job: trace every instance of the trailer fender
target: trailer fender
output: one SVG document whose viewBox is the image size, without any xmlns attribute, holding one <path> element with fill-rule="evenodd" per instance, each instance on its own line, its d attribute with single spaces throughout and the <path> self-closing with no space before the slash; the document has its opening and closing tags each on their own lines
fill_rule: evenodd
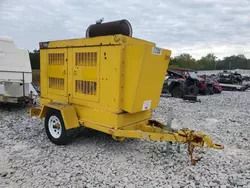
<svg viewBox="0 0 250 188">
<path fill-rule="evenodd" d="M 34 108 L 30 110 L 30 115 L 33 116 L 37 116 L 41 119 L 45 117 L 48 111 L 52 109 L 52 110 L 56 110 L 60 111 L 65 125 L 65 128 L 66 130 L 80 127 L 80 126 L 75 108 L 72 105 L 55 102 L 50 102 L 43 105 L 42 108 Z"/>
</svg>

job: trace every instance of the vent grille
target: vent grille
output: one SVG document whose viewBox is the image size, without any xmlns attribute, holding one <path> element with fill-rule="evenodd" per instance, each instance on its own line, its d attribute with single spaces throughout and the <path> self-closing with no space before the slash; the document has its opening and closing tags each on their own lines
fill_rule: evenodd
<svg viewBox="0 0 250 188">
<path fill-rule="evenodd" d="M 64 90 L 64 79 L 62 78 L 55 78 L 49 77 L 49 88 L 51 89 L 60 90 Z"/>
<path fill-rule="evenodd" d="M 97 65 L 97 52 L 83 52 L 79 53 L 76 53 L 75 58 L 76 66 L 94 67 L 98 66 Z"/>
<path fill-rule="evenodd" d="M 75 83 L 76 85 L 75 89 L 76 87 L 76 92 L 78 93 L 90 95 L 96 95 L 96 93 L 97 83 L 93 81 L 86 81 L 80 80 L 76 80 Z"/>
<path fill-rule="evenodd" d="M 48 64 L 51 65 L 64 65 L 64 53 L 52 53 L 48 54 Z"/>
</svg>

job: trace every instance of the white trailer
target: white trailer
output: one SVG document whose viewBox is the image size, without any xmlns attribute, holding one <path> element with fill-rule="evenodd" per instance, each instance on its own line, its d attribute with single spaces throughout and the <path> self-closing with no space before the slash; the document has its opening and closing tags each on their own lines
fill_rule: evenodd
<svg viewBox="0 0 250 188">
<path fill-rule="evenodd" d="M 9 37 L 4 36 L 0 36 L 0 103 L 13 103 L 28 102 L 30 98 L 32 90 L 34 95 L 38 95 L 31 84 L 32 82 L 32 72 L 31 65 L 29 57 L 29 54 L 27 50 L 17 48 L 13 40 Z"/>
</svg>

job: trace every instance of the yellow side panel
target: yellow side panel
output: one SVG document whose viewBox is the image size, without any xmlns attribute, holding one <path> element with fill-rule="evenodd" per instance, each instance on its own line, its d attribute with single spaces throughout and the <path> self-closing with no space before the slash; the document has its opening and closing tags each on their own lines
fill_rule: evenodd
<svg viewBox="0 0 250 188">
<path fill-rule="evenodd" d="M 68 48 L 68 103 L 71 104 L 72 104 L 73 92 L 73 64 L 72 66 L 73 58 L 73 48 Z"/>
<path fill-rule="evenodd" d="M 120 98 L 122 93 L 121 82 L 122 82 L 121 77 L 122 51 L 122 47 L 120 46 L 106 46 L 101 48 L 101 55 L 100 76 L 100 104 L 105 110 L 117 113 L 121 111 L 120 108 Z"/>
<path fill-rule="evenodd" d="M 86 122 L 97 124 L 100 125 L 104 127 L 115 128 L 122 128 L 129 125 L 146 120 L 150 119 L 151 115 L 151 111 L 150 110 L 137 113 L 133 114 L 126 113 L 122 113 L 118 114 L 109 112 L 85 107 L 76 105 L 74 105 L 75 108 L 80 122 L 83 122 L 83 126 Z"/>
<path fill-rule="evenodd" d="M 142 64 L 139 80 L 138 85 L 136 89 L 136 93 L 133 111 L 137 111 L 146 110 L 150 108 L 157 108 L 159 102 L 163 84 L 166 73 L 169 63 L 171 52 L 163 49 L 161 55 L 153 55 L 152 52 L 152 47 L 151 45 L 147 45 L 145 54 L 143 61 L 143 66 Z"/>
<path fill-rule="evenodd" d="M 119 114 L 117 117 L 117 128 L 119 128 L 130 125 L 131 124 L 132 124 L 143 121 L 148 120 L 151 118 L 151 110 L 146 110 L 148 111 L 144 111 L 132 114 L 128 113 Z"/>
<path fill-rule="evenodd" d="M 142 45 L 130 45 L 126 46 L 125 51 L 125 55 L 124 74 L 124 91 L 123 96 L 124 98 L 122 104 L 122 109 L 126 111 L 131 113 L 134 112 L 134 107 L 136 92 L 136 88 L 137 88 L 140 76 L 141 66 L 142 68 L 143 57 L 145 49 L 145 45 L 141 44 Z"/>
<path fill-rule="evenodd" d="M 84 124 L 84 127 L 87 127 L 95 130 L 109 134 L 110 134 L 110 128 L 108 127 L 102 126 L 102 125 L 91 122 L 85 121 L 83 122 L 81 119 L 80 122 L 82 124 Z"/>
<path fill-rule="evenodd" d="M 126 46 L 125 53 L 125 64 L 124 90 L 124 96 L 123 107 L 122 109 L 131 113 L 134 113 L 158 107 L 158 104 L 166 72 L 168 68 L 169 60 L 172 51 L 162 50 L 161 54 L 153 54 L 152 49 L 155 45 L 148 43 L 143 44 L 134 44 Z"/>
<path fill-rule="evenodd" d="M 47 72 L 47 50 L 45 50 L 41 49 L 40 52 L 40 83 L 41 93 L 41 97 L 45 97 L 47 95 L 48 91 L 47 84 L 48 86 L 47 77 L 48 79 Z"/>
<path fill-rule="evenodd" d="M 115 127 L 117 120 L 116 114 L 110 112 L 104 111 L 99 110 L 85 107 L 81 106 L 75 105 L 75 108 L 77 113 L 79 117 L 79 121 L 83 122 L 83 126 L 86 122 L 98 124 L 103 126 L 106 127 Z"/>
</svg>

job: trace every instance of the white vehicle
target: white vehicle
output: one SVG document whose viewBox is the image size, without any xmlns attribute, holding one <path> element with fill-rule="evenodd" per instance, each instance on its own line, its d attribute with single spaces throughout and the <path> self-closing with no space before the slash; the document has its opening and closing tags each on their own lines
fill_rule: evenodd
<svg viewBox="0 0 250 188">
<path fill-rule="evenodd" d="M 27 50 L 17 48 L 14 42 L 10 37 L 0 36 L 0 103 L 17 103 L 28 102 L 31 97 L 31 93 L 38 95 L 31 84 L 32 80 L 32 72 L 31 65 L 29 57 L 29 54 Z"/>
</svg>

